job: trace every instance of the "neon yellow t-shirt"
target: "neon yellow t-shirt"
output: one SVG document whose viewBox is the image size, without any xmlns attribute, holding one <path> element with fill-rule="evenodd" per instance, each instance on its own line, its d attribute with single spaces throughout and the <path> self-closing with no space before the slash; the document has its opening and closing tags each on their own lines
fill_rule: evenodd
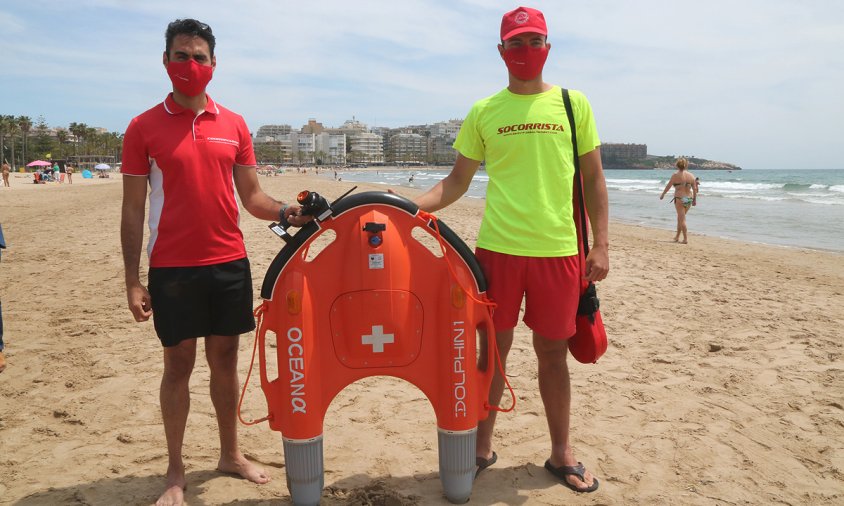
<svg viewBox="0 0 844 506">
<path fill-rule="evenodd" d="M 569 125 L 560 87 L 554 86 L 549 91 L 533 95 L 517 95 L 507 89 L 475 103 L 463 123 L 453 147 L 467 158 L 485 162 L 489 181 L 487 188 L 485 211 L 477 241 L 477 247 L 506 254 L 535 257 L 556 257 L 577 255 L 578 247 L 573 215 L 572 197 L 574 169 Z M 582 156 L 600 145 L 595 123 L 590 104 L 581 92 L 570 90 L 578 141 L 578 154 Z"/>
</svg>

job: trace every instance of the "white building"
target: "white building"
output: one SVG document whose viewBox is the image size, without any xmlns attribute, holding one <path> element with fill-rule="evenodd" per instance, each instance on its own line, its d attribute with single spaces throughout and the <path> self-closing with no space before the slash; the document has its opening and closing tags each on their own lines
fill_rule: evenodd
<svg viewBox="0 0 844 506">
<path fill-rule="evenodd" d="M 360 162 L 365 163 L 381 164 L 384 162 L 383 145 L 383 140 L 381 136 L 377 134 L 369 132 L 360 132 L 348 138 L 351 150 L 349 162 L 354 163 Z"/>
<path fill-rule="evenodd" d="M 255 136 L 257 143 L 259 138 L 262 139 L 271 138 L 276 141 L 280 137 L 291 134 L 293 128 L 289 125 L 280 124 L 282 125 L 264 125 L 260 126 Z M 269 140 L 265 141 L 269 143 Z"/>
<path fill-rule="evenodd" d="M 405 164 L 415 164 L 427 161 L 428 150 L 426 137 L 422 135 L 414 133 L 398 133 L 390 137 L 388 145 L 389 146 L 387 159 L 392 162 L 400 165 Z"/>
<path fill-rule="evenodd" d="M 315 136 L 315 150 L 320 162 L 324 164 L 346 164 L 346 135 L 342 133 L 332 133 L 325 131 Z"/>
<path fill-rule="evenodd" d="M 264 143 L 266 145 L 271 145 L 273 150 L 278 149 L 278 155 L 271 158 L 274 160 L 278 160 L 282 163 L 289 163 L 293 161 L 294 155 L 293 136 L 297 134 L 287 133 L 289 134 L 280 135 L 276 137 L 271 137 L 272 141 Z M 256 138 L 256 145 L 259 144 Z"/>
<path fill-rule="evenodd" d="M 431 134 L 429 160 L 435 164 L 452 164 L 456 159 L 456 152 L 452 147 L 462 125 L 463 120 L 457 119 L 453 119 L 443 122 L 439 122 L 432 125 L 430 130 Z"/>
<path fill-rule="evenodd" d="M 307 164 L 311 164 L 315 163 L 316 142 L 316 134 L 307 134 L 295 133 L 292 134 L 294 151 L 294 161 L 300 163 Z"/>
<path fill-rule="evenodd" d="M 339 131 L 348 135 L 355 135 L 355 134 L 368 132 L 369 130 L 367 125 L 357 120 L 353 117 L 353 118 L 344 122 L 342 126 L 337 129 Z"/>
<path fill-rule="evenodd" d="M 456 137 L 462 125 L 463 120 L 457 119 L 452 119 L 445 122 L 439 122 L 432 125 L 430 129 L 431 135 L 433 137 L 438 137 L 440 136 L 449 138 L 453 141 Z"/>
</svg>

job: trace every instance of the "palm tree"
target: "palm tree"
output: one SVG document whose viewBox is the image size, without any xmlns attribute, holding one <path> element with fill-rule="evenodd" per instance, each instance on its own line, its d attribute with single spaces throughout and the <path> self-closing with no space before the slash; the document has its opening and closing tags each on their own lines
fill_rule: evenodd
<svg viewBox="0 0 844 506">
<path fill-rule="evenodd" d="M 92 127 L 86 127 L 83 136 L 84 142 L 83 147 L 86 155 L 92 155 L 91 142 L 93 140 L 95 146 L 96 146 L 98 133 L 96 128 Z"/>
<path fill-rule="evenodd" d="M 71 122 L 68 129 L 75 137 L 74 148 L 74 155 L 76 155 L 79 143 L 84 137 L 87 132 L 88 128 L 85 123 L 81 123 Z"/>
<path fill-rule="evenodd" d="M 27 156 L 26 152 L 27 148 L 27 140 L 28 134 L 32 127 L 32 121 L 30 117 L 26 116 L 19 116 L 16 120 L 22 134 L 23 165 L 27 165 Z"/>
<path fill-rule="evenodd" d="M 15 144 L 16 138 L 20 131 L 16 116 L 11 115 L 0 116 L 3 120 L 2 122 L 5 135 L 9 137 L 11 146 L 11 164 L 13 171 L 16 167 Z"/>
<path fill-rule="evenodd" d="M 327 153 L 321 150 L 320 150 L 315 153 L 315 165 L 320 165 L 325 164 L 325 160 L 327 159 Z"/>
<path fill-rule="evenodd" d="M 35 141 L 34 146 L 30 146 L 30 152 L 33 158 L 47 158 L 47 154 L 49 153 L 51 158 L 58 158 L 52 156 L 53 141 L 49 134 L 49 128 L 44 117 L 40 115 L 37 119 L 33 129 L 35 133 Z"/>
<path fill-rule="evenodd" d="M 98 133 L 92 128 L 92 137 L 94 141 L 94 150 L 96 155 L 111 156 L 115 156 L 122 145 L 122 141 L 121 134 L 114 132 L 108 132 Z"/>
<path fill-rule="evenodd" d="M 67 141 L 68 137 L 68 131 L 61 127 L 56 127 L 56 138 L 58 142 L 59 146 L 59 158 L 66 158 L 65 153 L 65 145 Z"/>
<path fill-rule="evenodd" d="M 101 134 L 100 134 L 93 128 L 89 127 L 85 133 L 84 136 L 85 141 L 83 145 L 83 154 L 88 155 L 97 155 L 101 153 L 104 141 Z"/>
<path fill-rule="evenodd" d="M 7 135 L 10 135 L 10 121 L 11 116 L 4 115 L 0 115 L 0 158 L 4 158 L 5 154 L 5 139 Z M 0 161 L 2 163 L 6 159 L 0 160 Z"/>
<path fill-rule="evenodd" d="M 123 134 L 118 132 L 110 132 L 106 134 L 106 148 L 108 153 L 114 155 L 115 162 L 119 162 L 121 158 L 123 142 Z"/>
</svg>

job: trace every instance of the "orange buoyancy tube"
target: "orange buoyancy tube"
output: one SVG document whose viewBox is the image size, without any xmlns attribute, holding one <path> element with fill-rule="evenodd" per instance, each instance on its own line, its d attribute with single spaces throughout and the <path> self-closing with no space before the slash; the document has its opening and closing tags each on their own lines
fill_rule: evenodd
<svg viewBox="0 0 844 506">
<path fill-rule="evenodd" d="M 384 192 L 366 192 L 348 196 L 331 206 L 331 216 L 304 226 L 278 254 L 267 271 L 261 292 L 265 307 L 258 333 L 261 384 L 268 403 L 270 427 L 284 436 L 288 478 L 295 503 L 307 504 L 316 492 L 300 493 L 298 503 L 291 476 L 302 470 L 302 481 L 317 480 L 320 492 L 322 487 L 321 438 L 325 413 L 336 394 L 348 385 L 364 377 L 383 375 L 401 378 L 418 387 L 433 405 L 440 434 L 440 472 L 447 497 L 454 502 L 467 501 L 474 475 L 474 437 L 478 422 L 489 415 L 488 395 L 496 363 L 494 331 L 484 277 L 470 249 L 447 226 L 402 197 Z M 319 445 L 301 457 L 305 466 L 318 457 L 319 467 L 305 472 L 289 460 L 296 444 L 306 445 L 319 440 Z M 477 329 L 486 330 L 488 355 L 484 372 L 477 368 Z M 457 453 L 458 471 L 443 469 L 443 451 Z M 413 235 L 416 228 L 442 241 L 431 249 Z M 268 378 L 267 360 L 275 360 L 278 378 Z M 333 239 L 318 252 L 309 250 L 325 243 L 333 230 Z M 275 341 L 275 350 L 267 348 L 267 341 Z"/>
</svg>

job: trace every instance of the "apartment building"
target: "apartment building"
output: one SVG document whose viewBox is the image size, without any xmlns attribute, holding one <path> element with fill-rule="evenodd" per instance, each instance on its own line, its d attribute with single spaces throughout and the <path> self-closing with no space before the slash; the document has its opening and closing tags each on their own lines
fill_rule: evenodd
<svg viewBox="0 0 844 506">
<path fill-rule="evenodd" d="M 369 132 L 368 126 L 358 120 L 353 116 L 351 120 L 347 120 L 337 129 L 340 133 L 344 133 L 348 136 L 353 136 L 357 134 L 362 133 Z"/>
<path fill-rule="evenodd" d="M 318 134 L 322 133 L 325 129 L 321 122 L 317 122 L 315 118 L 309 118 L 308 123 L 301 128 L 300 133 L 307 134 Z"/>
<path fill-rule="evenodd" d="M 346 149 L 346 135 L 342 133 L 333 133 L 329 131 L 324 131 L 315 137 L 315 146 L 317 162 L 323 164 L 341 165 L 346 163 L 347 156 Z"/>
<path fill-rule="evenodd" d="M 347 161 L 351 163 L 359 163 L 384 164 L 383 138 L 377 134 L 369 132 L 361 132 L 349 137 L 350 151 Z"/>
<path fill-rule="evenodd" d="M 279 125 L 263 125 L 260 127 L 255 135 L 256 142 L 260 139 L 264 139 L 264 142 L 268 142 L 272 140 L 276 140 L 280 137 L 288 135 L 293 131 L 291 125 L 281 124 Z"/>
<path fill-rule="evenodd" d="M 633 144 L 611 143 L 601 144 L 601 154 L 603 159 L 611 161 L 618 160 L 644 160 L 647 156 L 647 144 Z"/>
<path fill-rule="evenodd" d="M 433 123 L 430 128 L 431 137 L 444 137 L 451 140 L 453 142 L 456 138 L 462 125 L 463 121 L 462 119 L 452 119 L 444 122 Z"/>
<path fill-rule="evenodd" d="M 433 163 L 446 165 L 454 162 L 457 153 L 451 147 L 462 124 L 462 120 L 454 119 L 429 125 L 413 125 L 401 128 L 374 127 L 370 130 L 366 124 L 353 117 L 337 128 L 327 128 L 312 117 L 297 133 L 287 124 L 264 125 L 259 128 L 254 140 L 256 151 L 260 159 L 280 163 L 323 164 L 365 163 L 369 164 L 398 163 Z"/>
<path fill-rule="evenodd" d="M 450 119 L 450 120 L 433 124 L 430 128 L 429 155 L 429 162 L 438 165 L 448 165 L 453 164 L 456 159 L 457 152 L 452 147 L 464 120 L 458 119 Z"/>
<path fill-rule="evenodd" d="M 409 133 L 403 132 L 390 136 L 388 144 L 388 149 L 385 161 L 399 165 L 406 164 L 412 164 L 428 161 L 428 138 L 424 135 L 416 133 Z"/>
</svg>

